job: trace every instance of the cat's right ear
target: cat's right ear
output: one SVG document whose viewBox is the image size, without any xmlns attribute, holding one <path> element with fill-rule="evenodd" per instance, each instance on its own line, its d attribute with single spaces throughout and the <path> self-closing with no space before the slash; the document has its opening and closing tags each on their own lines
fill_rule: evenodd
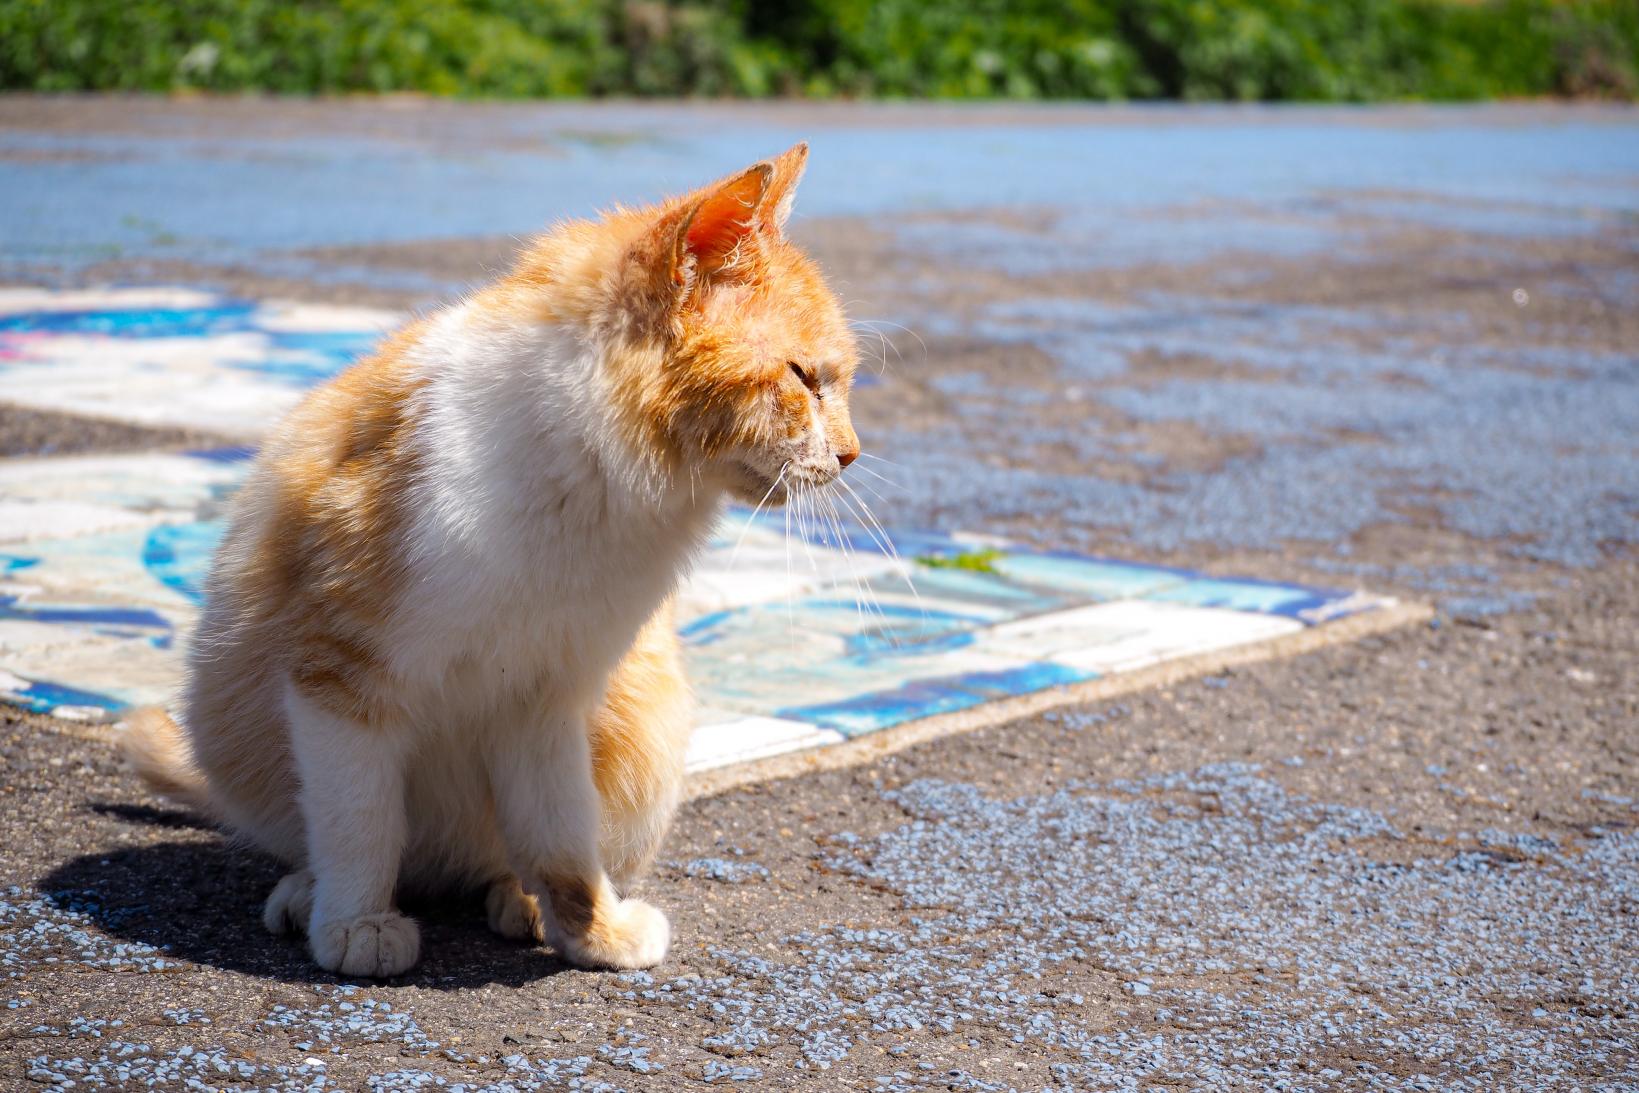
<svg viewBox="0 0 1639 1093">
<path fill-rule="evenodd" d="M 686 288 L 699 279 L 730 271 L 747 258 L 745 245 L 756 231 L 757 215 L 773 175 L 773 168 L 767 163 L 759 163 L 740 174 L 707 190 L 686 211 L 676 233 L 672 259 L 673 282 Z"/>
<path fill-rule="evenodd" d="M 770 161 L 773 177 L 764 199 L 765 205 L 764 210 L 770 230 L 776 235 L 782 232 L 790 216 L 797 186 L 803 176 L 808 156 L 808 146 L 805 140 Z"/>
</svg>

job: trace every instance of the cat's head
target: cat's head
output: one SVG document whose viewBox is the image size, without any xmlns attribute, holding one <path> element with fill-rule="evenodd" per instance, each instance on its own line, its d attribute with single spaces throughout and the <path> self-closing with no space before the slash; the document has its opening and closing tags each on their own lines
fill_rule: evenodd
<svg viewBox="0 0 1639 1093">
<path fill-rule="evenodd" d="M 654 209 L 616 215 L 646 218 L 625 254 L 617 304 L 625 349 L 617 370 L 617 395 L 652 446 L 658 446 L 691 477 L 718 484 L 748 502 L 782 503 L 792 489 L 829 484 L 860 454 L 850 416 L 849 395 L 857 361 L 856 341 L 841 306 L 815 264 L 783 235 L 794 195 L 807 159 L 807 146 L 801 143 L 784 154 Z"/>
</svg>

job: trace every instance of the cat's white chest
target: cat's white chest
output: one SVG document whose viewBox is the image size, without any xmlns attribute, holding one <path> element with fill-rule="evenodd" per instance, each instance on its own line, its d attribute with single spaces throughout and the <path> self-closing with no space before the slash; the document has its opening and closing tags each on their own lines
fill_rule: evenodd
<svg viewBox="0 0 1639 1093">
<path fill-rule="evenodd" d="M 606 677 L 644 623 L 677 582 L 702 516 L 607 525 L 574 510 L 572 502 L 554 508 L 553 517 L 535 520 L 509 512 L 471 519 L 485 528 L 480 538 L 427 548 L 421 570 L 397 618 L 409 676 L 435 683 L 439 692 L 478 709 L 523 692 L 558 695 L 568 702 L 595 699 Z"/>
<path fill-rule="evenodd" d="M 418 440 L 424 456 L 405 546 L 410 576 L 393 624 L 397 666 L 403 677 L 480 707 L 497 695 L 538 686 L 576 700 L 599 693 L 607 674 L 678 578 L 715 507 L 715 501 L 678 496 L 634 475 L 630 457 L 610 445 L 601 423 L 610 417 L 592 353 L 565 332 L 542 326 L 520 330 L 475 326 L 466 308 L 445 315 L 428 335 L 429 382 L 421 402 Z"/>
</svg>

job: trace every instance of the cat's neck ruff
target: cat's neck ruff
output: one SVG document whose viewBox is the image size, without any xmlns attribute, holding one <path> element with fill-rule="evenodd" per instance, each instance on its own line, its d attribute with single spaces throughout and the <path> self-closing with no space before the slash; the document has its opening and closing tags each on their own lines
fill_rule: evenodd
<svg viewBox="0 0 1639 1093">
<path fill-rule="evenodd" d="M 592 524 L 606 524 L 609 533 L 673 533 L 716 511 L 722 490 L 676 470 L 641 445 L 620 422 L 605 358 L 607 351 L 590 332 L 565 323 L 531 321 L 469 301 L 435 318 L 416 352 L 426 386 L 419 404 L 424 455 L 449 488 L 467 490 L 466 500 L 524 513 L 533 511 L 549 523 L 568 522 L 589 531 Z"/>
<path fill-rule="evenodd" d="M 415 405 L 418 468 L 405 544 L 410 592 L 400 604 L 400 665 L 430 667 L 462 654 L 497 661 L 576 663 L 582 678 L 600 680 L 645 620 L 675 587 L 714 524 L 721 490 L 665 479 L 633 452 L 615 424 L 595 343 L 567 326 L 502 320 L 469 302 L 432 319 L 411 354 L 420 386 Z"/>
</svg>

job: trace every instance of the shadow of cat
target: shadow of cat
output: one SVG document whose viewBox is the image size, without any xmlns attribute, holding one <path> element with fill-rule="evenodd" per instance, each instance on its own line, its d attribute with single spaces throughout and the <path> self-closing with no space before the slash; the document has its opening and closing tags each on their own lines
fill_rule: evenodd
<svg viewBox="0 0 1639 1093">
<path fill-rule="evenodd" d="M 261 926 L 261 904 L 284 871 L 273 859 L 220 837 L 211 841 L 169 842 L 82 855 L 55 868 L 37 883 L 39 895 L 60 907 L 81 912 L 112 937 L 161 949 L 165 956 L 235 972 L 292 983 L 383 983 L 447 990 L 489 985 L 518 986 L 573 969 L 546 949 L 503 940 L 486 929 L 481 900 L 476 897 L 404 906 L 422 927 L 422 961 L 407 974 L 384 981 L 344 978 L 324 971 L 312 962 L 301 936 L 275 937 Z M 87 809 L 116 819 L 168 828 L 211 830 L 210 824 L 186 812 L 95 801 Z"/>
</svg>

